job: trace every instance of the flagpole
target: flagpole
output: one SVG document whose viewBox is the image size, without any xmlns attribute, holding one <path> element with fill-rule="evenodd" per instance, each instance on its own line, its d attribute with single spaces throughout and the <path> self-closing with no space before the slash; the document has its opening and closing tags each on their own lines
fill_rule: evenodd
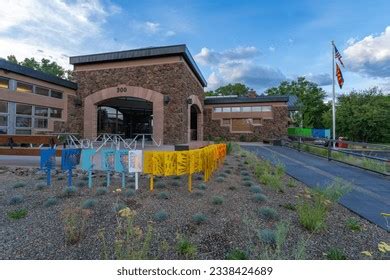
<svg viewBox="0 0 390 280">
<path fill-rule="evenodd" d="M 332 74 L 333 72 L 332 79 L 332 139 L 334 140 L 333 144 L 333 148 L 335 148 L 336 132 L 336 121 L 335 94 L 335 51 L 334 42 L 333 40 L 331 41 L 332 47 Z"/>
</svg>

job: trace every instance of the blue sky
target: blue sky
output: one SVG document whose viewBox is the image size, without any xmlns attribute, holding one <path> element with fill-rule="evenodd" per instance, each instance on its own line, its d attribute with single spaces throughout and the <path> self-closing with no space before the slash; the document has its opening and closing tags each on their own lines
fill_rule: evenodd
<svg viewBox="0 0 390 280">
<path fill-rule="evenodd" d="M 334 39 L 347 67 L 343 71 L 345 82 L 343 90 L 338 92 L 377 86 L 385 90 L 390 90 L 390 38 L 389 1 L 289 1 L 285 0 L 273 1 L 116 1 L 101 0 L 83 1 L 60 1 L 28 0 L 22 1 L 0 0 L 4 15 L 0 19 L 0 58 L 12 53 L 19 59 L 26 57 L 48 57 L 69 68 L 68 57 L 74 55 L 121 50 L 144 47 L 186 43 L 191 52 L 209 83 L 209 90 L 227 83 L 242 82 L 262 93 L 268 87 L 279 84 L 281 80 L 292 79 L 304 75 L 309 79 L 320 84 L 327 92 L 331 92 L 331 48 L 330 41 Z"/>
</svg>

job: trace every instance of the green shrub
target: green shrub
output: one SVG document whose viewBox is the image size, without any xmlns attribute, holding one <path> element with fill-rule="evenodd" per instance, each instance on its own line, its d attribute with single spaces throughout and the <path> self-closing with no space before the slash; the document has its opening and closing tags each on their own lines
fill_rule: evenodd
<svg viewBox="0 0 390 280">
<path fill-rule="evenodd" d="M 88 185 L 86 183 L 85 181 L 78 181 L 77 183 L 76 181 L 76 185 L 78 188 L 82 188 Z"/>
<path fill-rule="evenodd" d="M 231 152 L 233 151 L 233 144 L 230 142 L 229 141 L 226 145 L 226 152 L 228 155 L 232 153 Z"/>
<path fill-rule="evenodd" d="M 18 182 L 14 184 L 13 187 L 14 188 L 22 188 L 26 186 L 26 183 L 24 182 Z"/>
<path fill-rule="evenodd" d="M 351 184 L 348 182 L 346 182 L 339 178 L 335 180 L 329 185 L 324 188 L 320 189 L 318 188 L 314 190 L 313 191 L 314 194 L 319 196 L 324 199 L 330 200 L 332 202 L 336 202 L 344 195 L 349 192 L 352 188 Z"/>
<path fill-rule="evenodd" d="M 167 192 L 161 192 L 159 193 L 158 193 L 157 197 L 160 199 L 169 199 L 169 196 Z"/>
<path fill-rule="evenodd" d="M 88 199 L 84 200 L 81 204 L 81 207 L 84 209 L 91 209 L 95 207 L 97 203 L 97 201 L 98 200 L 90 198 L 92 199 Z"/>
<path fill-rule="evenodd" d="M 288 181 L 287 185 L 289 188 L 293 188 L 297 187 L 297 182 L 293 179 L 290 178 Z"/>
<path fill-rule="evenodd" d="M 228 253 L 228 255 L 226 257 L 227 260 L 248 260 L 248 257 L 246 253 L 240 250 L 236 249 Z"/>
<path fill-rule="evenodd" d="M 10 199 L 9 204 L 11 205 L 15 205 L 20 204 L 24 202 L 24 200 L 23 196 L 19 195 L 15 195 L 17 196 L 14 196 Z"/>
<path fill-rule="evenodd" d="M 358 232 L 362 230 L 362 228 L 358 220 L 354 218 L 349 218 L 346 222 L 346 226 L 352 231 L 356 231 Z"/>
<path fill-rule="evenodd" d="M 259 231 L 258 235 L 261 241 L 265 244 L 269 246 L 275 246 L 276 244 L 276 235 L 274 230 L 268 229 L 264 229 Z"/>
<path fill-rule="evenodd" d="M 155 183 L 155 187 L 158 189 L 161 189 L 166 187 L 166 183 L 161 181 L 159 181 Z"/>
<path fill-rule="evenodd" d="M 171 186 L 175 187 L 179 187 L 180 185 L 180 181 L 178 180 L 174 180 L 171 182 Z"/>
<path fill-rule="evenodd" d="M 280 163 L 277 163 L 274 169 L 274 173 L 275 175 L 280 177 L 284 175 L 285 173 L 285 168 L 284 164 L 279 162 Z"/>
<path fill-rule="evenodd" d="M 324 204 L 319 198 L 315 198 L 314 202 L 301 201 L 297 206 L 297 211 L 300 223 L 304 226 L 303 227 L 312 232 L 316 232 L 326 227 L 326 220 L 327 210 Z"/>
<path fill-rule="evenodd" d="M 47 187 L 46 183 L 42 182 L 39 182 L 35 184 L 35 188 L 38 190 L 41 190 Z"/>
<path fill-rule="evenodd" d="M 298 210 L 297 209 L 297 208 L 294 204 L 290 203 L 284 203 L 286 204 L 282 204 L 281 206 L 286 209 L 294 211 Z"/>
<path fill-rule="evenodd" d="M 58 204 L 58 199 L 55 197 L 49 197 L 44 203 L 44 207 L 48 207 Z"/>
<path fill-rule="evenodd" d="M 279 218 L 279 216 L 275 209 L 268 207 L 263 207 L 259 209 L 259 215 L 264 219 L 268 221 L 277 221 Z"/>
<path fill-rule="evenodd" d="M 62 192 L 62 196 L 65 197 L 69 197 L 74 196 L 77 192 L 77 188 L 73 186 L 69 186 L 71 187 L 65 187 Z"/>
<path fill-rule="evenodd" d="M 263 194 L 259 193 L 257 193 L 253 195 L 252 198 L 255 202 L 262 202 L 267 201 L 267 197 Z"/>
<path fill-rule="evenodd" d="M 254 183 L 251 181 L 244 181 L 243 184 L 243 186 L 250 187 L 254 186 Z"/>
<path fill-rule="evenodd" d="M 98 196 L 104 195 L 108 193 L 108 189 L 105 187 L 99 187 L 96 189 L 96 193 L 94 193 Z"/>
<path fill-rule="evenodd" d="M 228 175 L 224 173 L 221 173 L 217 176 L 220 177 L 226 178 Z"/>
<path fill-rule="evenodd" d="M 124 196 L 127 197 L 131 197 L 135 196 L 136 192 L 134 189 L 128 189 L 124 192 Z"/>
<path fill-rule="evenodd" d="M 341 250 L 337 248 L 331 248 L 326 254 L 327 259 L 330 260 L 345 260 L 347 259 L 345 255 L 342 250 Z"/>
<path fill-rule="evenodd" d="M 168 213 L 166 211 L 162 210 L 161 210 L 157 212 L 156 212 L 153 217 L 154 217 L 154 220 L 158 222 L 164 221 L 168 219 Z"/>
<path fill-rule="evenodd" d="M 224 182 L 225 181 L 223 177 L 220 176 L 216 178 L 216 182 Z"/>
<path fill-rule="evenodd" d="M 260 193 L 262 190 L 260 186 L 253 186 L 251 187 L 250 188 L 250 192 L 255 193 Z"/>
<path fill-rule="evenodd" d="M 115 213 L 116 211 L 116 213 L 125 208 L 126 208 L 126 205 L 122 202 L 117 202 L 113 204 L 113 209 Z"/>
<path fill-rule="evenodd" d="M 207 217 L 203 214 L 201 213 L 197 213 L 192 216 L 192 221 L 197 224 L 201 224 L 207 221 Z"/>
<path fill-rule="evenodd" d="M 11 219 L 18 220 L 16 219 L 21 219 L 27 216 L 28 213 L 27 209 L 19 209 L 17 210 L 11 211 L 7 213 L 8 217 Z"/>
<path fill-rule="evenodd" d="M 243 176 L 250 176 L 250 172 L 249 172 L 245 170 L 244 170 L 240 172 L 240 175 Z"/>
<path fill-rule="evenodd" d="M 198 188 L 200 190 L 206 190 L 207 189 L 207 185 L 205 183 L 201 183 L 195 188 Z"/>
<path fill-rule="evenodd" d="M 212 196 L 212 204 L 217 205 L 221 205 L 223 203 L 224 199 L 222 197 L 218 196 L 214 196 L 213 198 Z"/>
<path fill-rule="evenodd" d="M 242 178 L 242 181 L 252 181 L 252 177 L 250 176 L 242 176 L 241 180 Z"/>
<path fill-rule="evenodd" d="M 197 253 L 197 249 L 196 245 L 192 244 L 189 240 L 182 238 L 180 238 L 177 244 L 177 252 L 181 255 L 188 259 L 192 259 L 196 257 Z"/>
</svg>

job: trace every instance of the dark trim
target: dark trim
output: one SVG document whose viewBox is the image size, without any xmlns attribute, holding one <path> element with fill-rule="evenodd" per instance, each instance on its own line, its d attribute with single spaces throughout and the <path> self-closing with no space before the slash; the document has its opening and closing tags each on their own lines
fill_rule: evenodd
<svg viewBox="0 0 390 280">
<path fill-rule="evenodd" d="M 36 70 L 7 61 L 3 59 L 0 59 L 0 69 L 22 75 L 28 77 L 43 81 L 57 85 L 67 88 L 75 90 L 77 89 L 77 84 L 68 80 L 63 79 L 56 76 L 45 73 L 41 71 Z"/>
<path fill-rule="evenodd" d="M 207 87 L 207 83 L 200 70 L 196 64 L 186 45 L 184 43 L 179 45 L 164 46 L 158 47 L 153 47 L 130 50 L 86 55 L 76 56 L 70 57 L 70 64 L 75 65 L 90 64 L 106 62 L 121 61 L 136 60 L 148 58 L 165 57 L 179 55 L 183 57 L 203 87 Z"/>
<path fill-rule="evenodd" d="M 255 103 L 276 102 L 283 102 L 287 103 L 290 97 L 286 96 L 259 96 L 254 98 L 248 97 L 223 97 L 209 98 L 205 98 L 204 103 L 206 105 L 228 104 L 234 104 L 251 103 Z"/>
</svg>

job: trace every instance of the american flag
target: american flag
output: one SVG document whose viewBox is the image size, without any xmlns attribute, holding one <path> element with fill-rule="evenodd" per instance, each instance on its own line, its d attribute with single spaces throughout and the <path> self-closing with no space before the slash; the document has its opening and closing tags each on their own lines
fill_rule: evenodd
<svg viewBox="0 0 390 280">
<path fill-rule="evenodd" d="M 342 57 L 335 45 L 334 44 L 335 54 L 335 58 L 339 60 L 340 64 L 344 67 L 345 67 L 341 59 Z"/>
</svg>

